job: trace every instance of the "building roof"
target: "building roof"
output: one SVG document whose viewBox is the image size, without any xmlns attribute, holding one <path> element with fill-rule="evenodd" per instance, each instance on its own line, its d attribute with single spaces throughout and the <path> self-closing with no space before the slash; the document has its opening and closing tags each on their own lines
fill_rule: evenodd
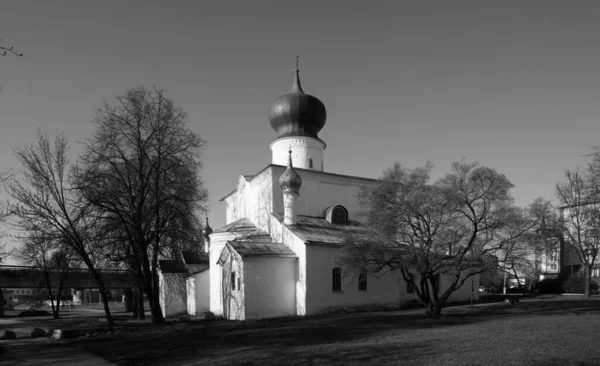
<svg viewBox="0 0 600 366">
<path fill-rule="evenodd" d="M 187 273 L 187 269 L 184 263 L 174 260 L 159 260 L 159 267 L 161 272 L 164 273 Z"/>
<path fill-rule="evenodd" d="M 289 257 L 296 257 L 295 253 L 288 247 L 281 243 L 253 241 L 243 240 L 245 241 L 239 241 L 235 240 L 227 243 L 239 254 L 243 257 L 256 256 L 266 256 Z"/>
<path fill-rule="evenodd" d="M 221 264 L 226 261 L 231 252 L 234 251 L 242 257 L 262 256 L 265 257 L 289 257 L 293 258 L 297 257 L 293 251 L 282 243 L 273 242 L 271 237 L 267 233 L 257 231 L 227 242 L 222 251 L 217 262 L 217 263 Z"/>
<path fill-rule="evenodd" d="M 347 225 L 335 224 L 328 222 L 325 218 L 300 215 L 298 215 L 296 225 L 287 225 L 286 227 L 296 235 L 302 239 L 307 244 L 327 244 L 342 245 L 345 235 L 350 234 L 362 234 L 366 233 L 368 229 L 357 222 L 349 221 Z M 283 223 L 284 214 L 278 213 L 271 214 Z"/>
<path fill-rule="evenodd" d="M 198 253 L 191 251 L 181 251 L 182 256 L 185 264 L 190 265 L 209 264 L 209 261 L 208 254 L 204 253 Z"/>
<path fill-rule="evenodd" d="M 237 232 L 246 231 L 251 232 L 257 230 L 256 226 L 247 218 L 243 218 L 222 227 L 214 231 L 214 233 L 227 232 Z"/>
</svg>

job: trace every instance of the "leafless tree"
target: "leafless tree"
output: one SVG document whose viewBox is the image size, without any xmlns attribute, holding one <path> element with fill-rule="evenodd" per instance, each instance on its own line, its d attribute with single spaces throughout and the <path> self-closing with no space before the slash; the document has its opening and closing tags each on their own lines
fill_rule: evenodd
<svg viewBox="0 0 600 366">
<path fill-rule="evenodd" d="M 440 314 L 442 307 L 452 293 L 463 285 L 468 278 L 497 266 L 497 251 L 518 238 L 531 229 L 532 225 L 513 204 L 509 192 L 513 185 L 506 177 L 492 169 L 474 163 L 458 162 L 453 164 L 451 172 L 436 182 L 430 183 L 431 162 L 417 169 L 407 169 L 396 163 L 384 173 L 379 183 L 373 188 L 364 189 L 360 196 L 360 202 L 365 212 L 369 229 L 367 234 L 349 236 L 341 250 L 338 262 L 348 271 L 365 271 L 379 276 L 390 271 L 399 271 L 404 279 L 427 309 L 426 314 L 436 316 Z M 440 287 L 440 274 L 444 274 L 451 281 L 442 293 Z"/>
<path fill-rule="evenodd" d="M 594 165 L 592 165 L 588 173 L 578 168 L 573 171 L 565 170 L 565 181 L 556 184 L 556 194 L 562 206 L 562 230 L 567 246 L 573 249 L 581 263 L 584 270 L 584 293 L 588 298 L 591 294 L 590 288 L 592 272 L 600 246 L 599 240 L 600 232 L 600 200 L 598 194 L 597 182 L 598 182 Z M 596 163 L 596 157 L 592 164 Z"/>
<path fill-rule="evenodd" d="M 167 98 L 164 91 L 135 88 L 127 91 L 124 96 L 117 97 L 116 105 L 105 103 L 97 112 L 94 121 L 96 127 L 93 137 L 86 142 L 77 173 L 79 188 L 85 197 L 102 215 L 102 221 L 112 221 L 124 234 L 124 245 L 130 245 L 131 264 L 149 300 L 153 321 L 159 323 L 164 321 L 159 300 L 158 258 L 174 243 L 179 243 L 200 238 L 193 217 L 204 211 L 207 195 L 199 175 L 201 164 L 199 157 L 204 141 L 187 127 L 188 120 L 183 110 Z"/>
<path fill-rule="evenodd" d="M 5 46 L 0 46 L 0 56 L 6 56 L 10 54 L 11 55 L 19 56 L 19 57 L 23 56 L 23 53 L 19 53 L 14 50 L 14 46 L 9 46 L 11 47 Z M 2 91 L 2 86 L 3 86 L 0 82 L 0 91 Z"/>
<path fill-rule="evenodd" d="M 94 242 L 95 226 L 94 219 L 89 215 L 90 207 L 73 187 L 68 172 L 70 164 L 68 155 L 69 145 L 64 133 L 58 133 L 53 143 L 46 132 L 38 130 L 37 141 L 14 149 L 17 158 L 22 166 L 21 174 L 11 181 L 7 187 L 8 194 L 14 201 L 11 205 L 11 216 L 13 224 L 20 232 L 19 236 L 24 241 L 36 239 L 32 235 L 41 236 L 46 240 L 59 242 L 65 245 L 77 255 L 87 267 L 98 285 L 103 302 L 108 324 L 112 326 L 113 322 L 108 303 L 108 295 L 101 274 L 95 266 Z"/>
<path fill-rule="evenodd" d="M 74 261 L 73 256 L 68 246 L 62 245 L 54 240 L 45 238 L 43 232 L 30 233 L 30 234 L 16 251 L 15 255 L 22 263 L 35 266 L 41 273 L 43 278 L 43 284 L 46 288 L 50 298 L 53 316 L 55 319 L 59 319 L 61 301 L 63 300 L 64 284 L 66 278 L 72 267 Z"/>
</svg>

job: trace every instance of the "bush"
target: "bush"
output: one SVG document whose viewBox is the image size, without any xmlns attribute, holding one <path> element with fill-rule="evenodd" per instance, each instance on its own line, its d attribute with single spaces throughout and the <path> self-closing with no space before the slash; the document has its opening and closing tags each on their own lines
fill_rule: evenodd
<svg viewBox="0 0 600 366">
<path fill-rule="evenodd" d="M 559 279 L 555 278 L 557 279 L 545 279 L 535 284 L 535 292 L 537 292 L 547 294 L 557 294 L 562 292 L 561 284 L 560 283 Z"/>
<path fill-rule="evenodd" d="M 585 280 L 584 276 L 580 275 L 576 275 L 566 279 L 563 283 L 562 289 L 564 293 L 585 293 Z M 591 293 L 598 293 L 599 286 L 592 278 L 590 288 Z"/>
</svg>

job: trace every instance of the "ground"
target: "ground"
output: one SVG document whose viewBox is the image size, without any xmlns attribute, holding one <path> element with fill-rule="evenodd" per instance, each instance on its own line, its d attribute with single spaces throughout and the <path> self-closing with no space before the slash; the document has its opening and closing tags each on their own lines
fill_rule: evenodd
<svg viewBox="0 0 600 366">
<path fill-rule="evenodd" d="M 65 341 L 42 340 L 33 345 L 37 350 L 49 347 L 84 351 L 121 365 L 171 365 L 300 364 L 369 365 L 392 364 L 412 365 L 475 364 L 500 365 L 510 364 L 541 365 L 583 365 L 600 364 L 600 348 L 596 338 L 600 323 L 600 298 L 587 299 L 570 296 L 541 296 L 524 300 L 517 307 L 499 303 L 480 305 L 471 310 L 469 306 L 459 306 L 445 309 L 444 316 L 434 319 L 422 317 L 421 310 L 284 318 L 265 321 L 170 322 L 160 326 L 153 326 L 147 323 L 119 321 L 120 328 L 106 335 L 92 335 Z M 0 347 L 10 347 L 10 341 L 0 341 Z M 97 323 L 89 320 L 81 326 L 90 327 Z"/>
</svg>

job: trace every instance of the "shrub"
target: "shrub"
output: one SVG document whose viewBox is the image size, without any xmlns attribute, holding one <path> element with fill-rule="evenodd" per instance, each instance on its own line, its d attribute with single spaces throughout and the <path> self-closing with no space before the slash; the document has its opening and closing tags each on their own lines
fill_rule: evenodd
<svg viewBox="0 0 600 366">
<path fill-rule="evenodd" d="M 559 279 L 555 278 L 557 279 L 545 279 L 535 284 L 535 292 L 543 293 L 548 294 L 555 294 L 560 293 L 562 292 L 561 285 Z"/>
<path fill-rule="evenodd" d="M 584 276 L 580 275 L 575 275 L 568 278 L 563 282 L 562 290 L 566 293 L 585 293 L 585 280 Z M 599 285 L 592 278 L 590 286 L 591 293 L 597 293 L 599 289 Z"/>
</svg>

